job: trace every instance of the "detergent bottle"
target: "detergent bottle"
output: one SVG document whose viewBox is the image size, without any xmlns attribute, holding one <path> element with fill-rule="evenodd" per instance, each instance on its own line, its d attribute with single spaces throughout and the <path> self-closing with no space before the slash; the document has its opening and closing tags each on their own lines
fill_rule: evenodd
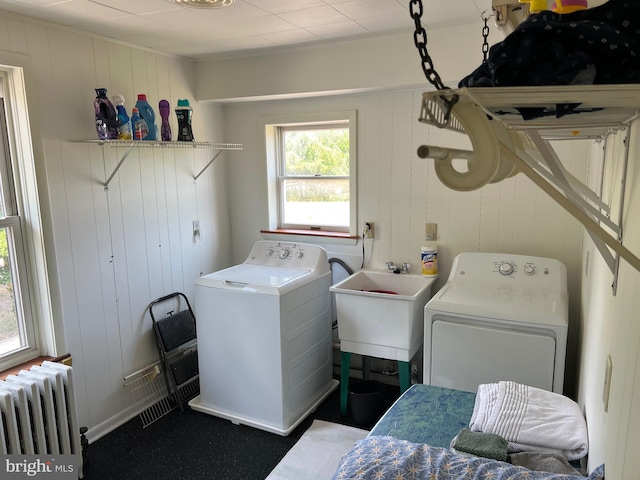
<svg viewBox="0 0 640 480">
<path fill-rule="evenodd" d="M 133 140 L 142 140 L 143 137 L 142 122 L 138 109 L 134 107 L 132 110 L 131 121 Z"/>
<path fill-rule="evenodd" d="M 107 88 L 96 88 L 96 98 L 94 99 L 95 121 L 97 135 L 100 140 L 118 139 L 118 130 L 116 110 L 107 96 Z"/>
<path fill-rule="evenodd" d="M 169 122 L 170 110 L 170 105 L 168 101 L 163 99 L 159 103 L 159 112 L 162 120 L 161 123 L 161 141 L 171 141 L 172 137 L 171 127 Z"/>
<path fill-rule="evenodd" d="M 583 10 L 588 8 L 588 0 L 556 0 L 553 4 L 551 10 L 557 13 L 563 14 L 572 13 L 579 10 Z"/>
<path fill-rule="evenodd" d="M 113 102 L 115 105 L 117 116 L 118 134 L 118 138 L 122 140 L 132 140 L 132 129 L 129 117 L 124 106 L 124 97 L 121 95 L 113 95 Z"/>
<path fill-rule="evenodd" d="M 178 130 L 177 141 L 194 141 L 191 122 L 192 116 L 192 108 L 189 104 L 189 100 L 183 99 L 185 100 L 178 100 L 178 105 L 175 109 L 178 123 Z"/>
<path fill-rule="evenodd" d="M 155 112 L 149 104 L 145 94 L 138 94 L 138 99 L 135 105 L 138 110 L 140 117 L 140 131 L 142 135 L 141 140 L 157 140 L 157 128 L 155 122 Z"/>
<path fill-rule="evenodd" d="M 530 13 L 538 13 L 544 10 L 547 10 L 547 1 L 545 0 L 519 0 L 519 3 L 529 3 L 529 9 Z"/>
</svg>

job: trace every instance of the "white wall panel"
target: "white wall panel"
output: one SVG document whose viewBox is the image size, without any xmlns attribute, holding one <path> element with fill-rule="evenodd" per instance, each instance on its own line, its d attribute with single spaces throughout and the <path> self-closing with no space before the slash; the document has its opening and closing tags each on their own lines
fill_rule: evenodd
<svg viewBox="0 0 640 480">
<path fill-rule="evenodd" d="M 267 225 L 266 192 L 261 174 L 264 170 L 264 156 L 259 150 L 255 126 L 260 115 L 275 115 L 285 112 L 341 110 L 357 109 L 358 113 L 358 226 L 360 235 L 365 221 L 375 221 L 375 239 L 366 241 L 366 268 L 384 268 L 386 261 L 402 262 L 409 261 L 415 273 L 420 271 L 420 246 L 424 244 L 424 222 L 438 223 L 438 241 L 441 279 L 435 285 L 435 291 L 444 283 L 454 256 L 463 251 L 493 251 L 537 255 L 545 254 L 560 259 L 579 276 L 581 233 L 580 225 L 521 174 L 497 184 L 473 192 L 457 192 L 444 187 L 435 174 L 432 160 L 417 158 L 417 148 L 424 144 L 470 149 L 468 137 L 419 123 L 417 119 L 422 90 L 404 91 L 226 105 L 227 126 L 241 136 L 251 149 L 240 152 L 238 161 L 228 163 L 234 198 L 239 199 L 247 190 L 256 193 L 253 202 L 234 200 L 230 209 L 233 228 L 233 262 L 243 261 L 251 244 L 260 238 L 259 225 Z M 362 245 L 344 248 L 344 255 L 362 255 Z M 579 284 L 570 286 L 572 298 L 579 299 Z M 577 321 L 577 308 L 572 310 L 572 321 Z"/>
<path fill-rule="evenodd" d="M 478 243 L 480 251 L 489 251 L 493 252 L 497 251 L 498 242 L 499 220 L 500 216 L 501 184 L 490 184 L 482 189 L 479 203 L 480 207 L 478 222 Z"/>
<path fill-rule="evenodd" d="M 412 41 L 413 31 L 410 20 L 404 33 L 303 47 L 253 55 L 198 62 L 197 89 L 198 98 L 215 101 L 228 101 L 236 99 L 262 99 L 312 94 L 316 96 L 342 92 L 358 92 L 413 87 L 427 84 L 422 71 L 419 54 Z M 429 50 L 443 82 L 448 85 L 454 85 L 482 62 L 481 41 L 482 20 L 478 17 L 476 24 L 429 30 Z M 502 35 L 492 28 L 490 35 L 499 39 Z"/>
<path fill-rule="evenodd" d="M 145 186 L 153 172 L 153 167 L 156 163 L 156 157 L 162 154 L 155 150 L 146 155 L 136 152 L 122 166 L 116 181 L 119 195 L 112 195 L 117 189 L 109 190 L 108 194 L 111 205 L 121 205 L 122 237 L 119 241 L 120 255 L 115 255 L 116 272 L 121 278 L 118 284 L 127 285 L 127 290 L 118 293 L 118 313 L 121 319 L 120 324 L 123 364 L 136 370 L 144 366 L 144 358 L 150 358 L 153 346 L 146 342 L 139 346 L 138 340 L 142 335 L 140 323 L 146 306 L 145 299 L 150 297 L 149 287 L 148 264 L 149 259 L 146 242 L 140 240 L 146 238 L 145 226 L 144 193 Z M 143 355 L 136 351 L 136 347 L 148 353 Z M 149 194 L 155 196 L 155 191 Z"/>
<path fill-rule="evenodd" d="M 379 232 L 378 239 L 371 244 L 376 250 L 371 252 L 377 257 L 378 266 L 384 266 L 386 262 L 394 259 L 395 253 L 394 248 L 400 235 L 407 233 L 401 231 L 402 223 L 397 223 L 394 215 L 397 211 L 398 202 L 394 201 L 396 196 L 400 194 L 398 182 L 399 176 L 398 167 L 400 163 L 393 163 L 391 142 L 393 125 L 390 117 L 392 106 L 390 96 L 369 99 L 371 111 L 364 114 L 362 120 L 364 124 L 363 135 L 363 140 L 359 147 L 364 149 L 365 155 L 362 162 L 358 161 L 359 172 L 362 170 L 377 169 L 377 177 L 365 177 L 365 191 L 372 192 L 377 198 L 378 219 L 376 228 Z M 364 217 L 357 223 L 362 231 L 366 215 L 372 216 L 369 210 L 369 201 L 371 197 L 364 197 Z"/>
<path fill-rule="evenodd" d="M 637 313 L 640 306 L 640 274 L 625 262 L 621 261 L 616 295 L 611 291 L 612 276 L 590 240 L 585 235 L 584 264 L 589 258 L 589 268 L 584 270 L 582 277 L 582 321 L 580 333 L 580 351 L 579 400 L 584 406 L 589 426 L 591 442 L 589 464 L 591 468 L 606 461 L 608 478 L 637 479 L 637 453 L 640 446 L 639 428 L 640 416 L 640 406 L 638 386 L 640 365 L 640 324 Z M 637 120 L 632 126 L 629 170 L 627 176 L 623 226 L 623 243 L 636 254 L 640 254 L 640 229 L 636 220 L 640 214 L 640 166 L 635 157 L 640 148 L 640 124 Z M 623 155 L 622 140 L 625 134 L 618 134 L 610 139 L 607 145 L 607 155 L 604 172 L 604 197 L 611 199 L 613 219 L 618 217 Z M 611 355 L 613 367 L 608 413 L 605 411 L 602 397 L 606 359 Z M 600 183 L 597 175 L 590 179 L 595 184 Z"/>
<path fill-rule="evenodd" d="M 133 398 L 123 387 L 124 376 L 157 359 L 147 306 L 151 300 L 179 289 L 190 296 L 193 282 L 201 272 L 213 271 L 216 262 L 228 257 L 229 226 L 226 208 L 226 200 L 225 179 L 214 178 L 214 171 L 224 177 L 225 171 L 219 164 L 207 170 L 195 184 L 193 177 L 213 156 L 213 151 L 185 149 L 174 150 L 136 149 L 131 153 L 105 191 L 103 184 L 127 149 L 107 148 L 73 141 L 96 138 L 92 105 L 96 87 L 107 87 L 109 96 L 122 93 L 129 113 L 138 93 L 146 93 L 160 124 L 158 101 L 165 97 L 174 107 L 179 99 L 189 99 L 194 109 L 194 134 L 198 140 L 225 141 L 221 106 L 196 104 L 193 93 L 193 62 L 172 58 L 64 30 L 0 15 L 0 49 L 28 54 L 32 58 L 37 93 L 29 100 L 38 104 L 42 139 L 45 159 L 40 167 L 47 175 L 39 181 L 48 187 L 41 201 L 46 224 L 52 225 L 52 243 L 48 244 L 50 280 L 64 328 L 67 349 L 73 356 L 76 375 L 80 423 L 91 427 L 90 436 L 98 436 L 132 415 Z M 197 218 L 208 233 L 197 244 L 191 241 L 191 222 Z M 173 111 L 170 119 L 175 136 L 177 125 Z"/>
<path fill-rule="evenodd" d="M 4 18 L 0 18 L 0 49 L 8 51 L 12 51 L 11 44 L 11 38 L 10 34 L 9 27 L 10 22 Z"/>
<path fill-rule="evenodd" d="M 381 153 L 385 155 L 389 155 L 388 159 L 382 158 L 390 163 L 392 169 L 390 183 L 392 197 L 391 201 L 392 215 L 390 226 L 393 252 L 408 252 L 404 255 L 394 255 L 388 259 L 399 265 L 405 262 L 413 263 L 414 271 L 419 266 L 411 260 L 416 259 L 415 255 L 409 255 L 415 242 L 412 241 L 412 210 L 414 205 L 411 201 L 411 186 L 412 164 L 411 159 L 414 154 L 411 150 L 411 120 L 407 114 L 412 108 L 412 96 L 405 93 L 393 93 L 384 97 L 388 112 L 383 119 L 384 128 L 380 137 L 383 143 Z M 414 251 L 420 252 L 419 245 Z M 390 137 L 395 141 L 389 141 Z"/>
<path fill-rule="evenodd" d="M 357 164 L 358 172 L 358 212 L 359 218 L 362 222 L 373 221 L 378 224 L 373 226 L 378 233 L 373 232 L 379 240 L 374 243 L 371 239 L 365 242 L 366 249 L 365 256 L 370 259 L 373 253 L 372 247 L 375 245 L 378 252 L 390 260 L 390 242 L 389 227 L 390 223 L 389 196 L 390 189 L 385 187 L 385 183 L 389 178 L 390 164 L 385 165 L 386 171 L 381 168 L 366 168 L 369 163 L 373 167 L 379 146 L 378 142 L 368 142 L 367 132 L 374 128 L 379 133 L 381 126 L 380 104 L 374 101 L 373 104 L 358 110 L 357 118 L 358 126 L 358 160 Z M 362 233 L 364 224 L 358 222 L 358 236 Z"/>
<path fill-rule="evenodd" d="M 163 195 L 159 194 L 164 187 L 164 177 L 161 170 L 157 168 L 143 170 L 141 180 L 141 186 L 143 202 L 142 207 L 144 214 L 143 221 L 146 257 L 147 261 L 146 270 L 149 292 L 149 297 L 156 298 L 162 296 L 162 292 L 166 292 L 163 283 L 163 264 L 160 235 L 160 230 L 166 230 L 165 222 L 166 214 L 166 203 Z M 172 161 L 175 151 L 160 151 L 153 154 L 162 156 L 159 162 L 153 161 L 154 165 L 158 163 L 163 166 L 167 161 Z"/>
</svg>

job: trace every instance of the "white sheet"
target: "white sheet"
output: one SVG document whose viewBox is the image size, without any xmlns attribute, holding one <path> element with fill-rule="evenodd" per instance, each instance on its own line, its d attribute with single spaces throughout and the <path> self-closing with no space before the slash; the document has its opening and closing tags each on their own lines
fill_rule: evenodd
<svg viewBox="0 0 640 480">
<path fill-rule="evenodd" d="M 569 461 L 583 458 L 588 453 L 588 442 L 586 422 L 578 404 L 567 397 L 540 389 L 507 381 L 496 383 L 479 385 L 473 412 L 469 427 L 473 431 L 480 431 L 498 434 L 509 441 L 509 452 L 526 451 L 553 452 L 563 454 Z"/>
</svg>

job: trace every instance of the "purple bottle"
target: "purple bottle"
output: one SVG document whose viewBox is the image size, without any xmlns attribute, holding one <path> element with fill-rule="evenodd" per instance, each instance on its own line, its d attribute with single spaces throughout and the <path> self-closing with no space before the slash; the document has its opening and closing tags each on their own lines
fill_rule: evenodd
<svg viewBox="0 0 640 480">
<path fill-rule="evenodd" d="M 159 112 L 162 120 L 161 127 L 161 141 L 171 141 L 171 137 L 172 133 L 169 121 L 170 111 L 171 113 L 170 103 L 166 100 L 162 99 L 159 103 Z"/>
<path fill-rule="evenodd" d="M 118 139 L 118 129 L 117 114 L 113 105 L 107 96 L 107 88 L 97 88 L 95 89 L 97 96 L 94 101 L 96 131 L 99 139 L 102 140 Z"/>
</svg>

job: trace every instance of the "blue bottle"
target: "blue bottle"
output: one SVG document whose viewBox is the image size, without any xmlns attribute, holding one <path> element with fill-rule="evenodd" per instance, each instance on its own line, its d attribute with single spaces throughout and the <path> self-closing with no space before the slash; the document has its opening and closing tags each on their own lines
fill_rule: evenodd
<svg viewBox="0 0 640 480">
<path fill-rule="evenodd" d="M 117 118 L 116 111 L 113 105 L 107 96 L 107 88 L 96 88 L 96 97 L 94 100 L 95 122 L 97 135 L 100 140 L 118 139 Z"/>
<path fill-rule="evenodd" d="M 140 130 L 142 134 L 142 140 L 157 140 L 157 128 L 155 122 L 155 113 L 154 111 L 147 101 L 145 94 L 138 94 L 138 99 L 136 103 L 136 108 L 137 108 L 141 119 L 140 124 L 141 122 Z"/>
<path fill-rule="evenodd" d="M 137 108 L 134 107 L 132 110 L 131 123 L 133 140 L 142 140 L 143 138 L 142 121 Z"/>
<path fill-rule="evenodd" d="M 124 106 L 124 97 L 120 95 L 113 95 L 113 102 L 115 105 L 117 115 L 118 135 L 118 139 L 125 140 L 132 140 L 132 129 L 129 117 Z"/>
</svg>

